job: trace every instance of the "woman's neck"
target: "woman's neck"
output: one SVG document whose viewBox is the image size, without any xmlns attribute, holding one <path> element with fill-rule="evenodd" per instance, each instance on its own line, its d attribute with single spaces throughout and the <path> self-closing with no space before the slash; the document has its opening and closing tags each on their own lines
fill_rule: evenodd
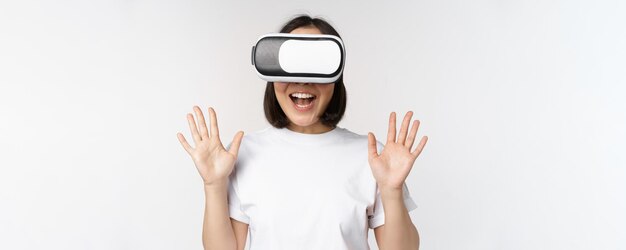
<svg viewBox="0 0 626 250">
<path fill-rule="evenodd" d="M 287 125 L 287 129 L 288 129 L 295 132 L 307 134 L 319 134 L 327 132 L 333 130 L 333 128 L 329 126 L 325 125 L 320 122 L 315 124 L 307 126 L 301 126 L 291 123 Z"/>
</svg>

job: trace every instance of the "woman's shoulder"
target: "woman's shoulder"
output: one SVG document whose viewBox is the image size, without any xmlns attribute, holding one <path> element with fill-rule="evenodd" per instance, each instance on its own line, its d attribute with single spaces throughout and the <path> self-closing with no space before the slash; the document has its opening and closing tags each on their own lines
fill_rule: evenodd
<svg viewBox="0 0 626 250">
<path fill-rule="evenodd" d="M 367 140 L 367 135 L 360 134 L 353 131 L 349 129 L 342 127 L 337 126 L 339 127 L 335 128 L 339 131 L 338 132 L 337 134 L 345 139 L 358 140 Z"/>
<path fill-rule="evenodd" d="M 254 139 L 263 138 L 269 136 L 270 133 L 272 128 L 271 126 L 267 127 L 266 127 L 250 132 L 244 134 L 244 138 Z"/>
<path fill-rule="evenodd" d="M 363 134 L 360 134 L 356 132 L 350 130 L 346 128 L 343 128 L 337 127 L 337 129 L 340 129 L 340 133 L 347 141 L 351 141 L 357 143 L 367 145 L 368 143 L 368 135 L 367 133 Z M 381 142 L 377 140 L 376 142 L 379 150 L 385 145 L 381 143 Z"/>
<path fill-rule="evenodd" d="M 258 144 L 259 142 L 268 137 L 269 132 L 270 128 L 266 127 L 261 129 L 250 132 L 244 132 L 240 147 L 240 152 L 244 148 L 250 145 Z M 225 146 L 227 150 L 230 146 L 232 142 Z"/>
<path fill-rule="evenodd" d="M 242 139 L 242 146 L 246 146 L 258 144 L 263 144 L 264 141 L 266 141 L 272 137 L 271 132 L 271 127 L 266 127 L 250 132 L 244 133 L 244 135 Z"/>
</svg>

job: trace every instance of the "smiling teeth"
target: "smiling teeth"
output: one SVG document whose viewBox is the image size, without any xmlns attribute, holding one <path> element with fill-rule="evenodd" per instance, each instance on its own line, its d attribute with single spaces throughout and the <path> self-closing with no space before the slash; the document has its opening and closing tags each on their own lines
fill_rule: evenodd
<svg viewBox="0 0 626 250">
<path fill-rule="evenodd" d="M 314 95 L 306 93 L 294 93 L 290 95 L 297 98 L 313 98 L 314 96 Z"/>
</svg>

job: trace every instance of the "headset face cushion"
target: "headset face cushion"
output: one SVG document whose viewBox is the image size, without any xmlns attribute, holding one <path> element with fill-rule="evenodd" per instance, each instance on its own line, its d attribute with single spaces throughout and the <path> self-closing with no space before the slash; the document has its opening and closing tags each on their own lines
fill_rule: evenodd
<svg viewBox="0 0 626 250">
<path fill-rule="evenodd" d="M 261 36 L 252 48 L 252 63 L 255 67 L 257 73 L 262 80 L 270 82 L 295 82 L 318 83 L 333 83 L 340 77 L 343 71 L 345 60 L 345 51 L 341 38 L 331 35 L 274 33 Z"/>
</svg>

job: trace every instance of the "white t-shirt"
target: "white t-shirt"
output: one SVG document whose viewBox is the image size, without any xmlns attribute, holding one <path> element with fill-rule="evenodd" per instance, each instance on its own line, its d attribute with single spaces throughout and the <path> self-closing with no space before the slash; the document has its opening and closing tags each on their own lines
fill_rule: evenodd
<svg viewBox="0 0 626 250">
<path fill-rule="evenodd" d="M 368 149 L 367 136 L 356 134 L 344 128 L 337 127 L 331 131 L 320 134 L 306 134 L 295 132 L 285 128 L 279 129 L 271 127 L 245 135 L 239 150 L 237 162 L 230 177 L 228 197 L 230 218 L 249 224 L 251 250 L 264 249 L 280 250 L 285 249 L 368 249 L 368 228 L 375 228 L 384 224 L 384 212 L 378 187 L 368 163 Z M 404 183 L 403 190 L 405 206 L 410 211 L 417 207 Z M 376 142 L 380 153 L 383 147 L 382 143 Z"/>
</svg>

